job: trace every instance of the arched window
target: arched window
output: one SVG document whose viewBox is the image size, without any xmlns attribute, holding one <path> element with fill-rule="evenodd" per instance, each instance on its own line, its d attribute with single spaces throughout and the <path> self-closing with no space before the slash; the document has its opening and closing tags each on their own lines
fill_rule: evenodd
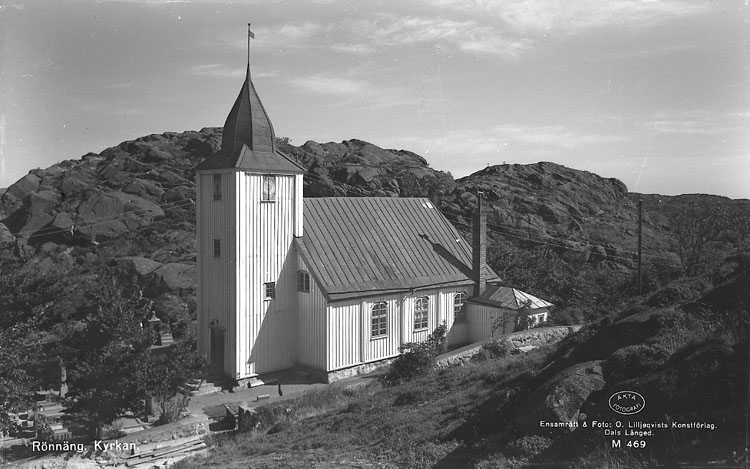
<svg viewBox="0 0 750 469">
<path fill-rule="evenodd" d="M 385 336 L 387 335 L 387 316 L 388 308 L 386 302 L 377 302 L 372 306 L 371 313 L 371 337 L 373 338 Z"/>
<path fill-rule="evenodd" d="M 428 319 L 429 299 L 426 297 L 420 297 L 415 300 L 414 317 L 414 328 L 415 330 L 428 328 Z"/>
<path fill-rule="evenodd" d="M 462 291 L 456 293 L 454 297 L 454 321 L 465 320 L 465 314 L 464 307 L 467 297 L 466 293 Z"/>
</svg>

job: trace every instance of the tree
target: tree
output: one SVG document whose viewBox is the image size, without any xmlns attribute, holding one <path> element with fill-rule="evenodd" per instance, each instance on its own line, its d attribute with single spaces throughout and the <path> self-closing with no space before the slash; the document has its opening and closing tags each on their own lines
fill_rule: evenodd
<svg viewBox="0 0 750 469">
<path fill-rule="evenodd" d="M 116 288 L 113 279 L 105 278 L 99 290 L 94 293 L 96 307 L 83 322 L 79 329 L 72 332 L 61 341 L 61 353 L 68 368 L 68 384 L 72 410 L 85 417 L 101 437 L 102 427 L 128 411 L 138 413 L 145 409 L 143 404 L 148 395 L 156 395 L 163 399 L 170 395 L 174 396 L 197 369 L 197 355 L 188 343 L 178 344 L 158 356 L 151 351 L 155 338 L 151 329 L 143 326 L 143 321 L 152 315 L 152 303 L 137 295 L 123 296 Z"/>
<path fill-rule="evenodd" d="M 726 213 L 718 208 L 696 203 L 691 203 L 680 210 L 674 217 L 673 240 L 685 275 L 692 276 L 706 270 L 713 251 L 714 246 L 728 225 L 728 218 Z"/>
<path fill-rule="evenodd" d="M 514 331 L 521 331 L 529 329 L 532 325 L 531 314 L 531 300 L 527 300 L 520 305 L 518 311 L 517 316 L 517 320 L 516 325 Z"/>
<path fill-rule="evenodd" d="M 10 429 L 10 419 L 8 414 L 14 412 L 28 408 L 33 401 L 34 390 L 40 382 L 40 377 L 35 375 L 32 371 L 38 368 L 42 348 L 39 339 L 39 333 L 33 321 L 23 322 L 6 329 L 0 329 L 0 435 Z"/>
<path fill-rule="evenodd" d="M 189 394 L 184 386 L 186 382 L 198 376 L 205 370 L 206 364 L 204 358 L 193 350 L 194 340 L 180 342 L 157 353 L 151 353 L 147 364 L 143 369 L 144 374 L 142 378 L 149 395 L 157 400 L 161 409 L 161 415 L 160 419 L 163 424 L 175 420 L 179 412 L 189 399 Z"/>
</svg>

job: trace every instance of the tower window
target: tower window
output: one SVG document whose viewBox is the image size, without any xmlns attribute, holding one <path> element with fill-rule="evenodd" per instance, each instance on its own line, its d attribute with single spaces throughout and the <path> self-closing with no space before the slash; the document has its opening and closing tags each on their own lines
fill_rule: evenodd
<svg viewBox="0 0 750 469">
<path fill-rule="evenodd" d="M 374 338 L 383 337 L 387 335 L 387 302 L 377 302 L 372 306 L 371 313 L 371 337 Z"/>
<path fill-rule="evenodd" d="M 274 202 L 276 199 L 276 177 L 271 175 L 262 176 L 262 190 L 261 201 L 266 202 Z"/>
<path fill-rule="evenodd" d="M 221 240 L 219 239 L 213 239 L 213 253 L 214 257 L 221 257 Z"/>
<path fill-rule="evenodd" d="M 465 318 L 464 305 L 466 301 L 467 297 L 466 293 L 462 291 L 463 292 L 457 292 L 454 297 L 454 321 L 462 320 Z"/>
<path fill-rule="evenodd" d="M 426 297 L 421 297 L 416 299 L 414 313 L 414 330 L 422 329 L 426 329 L 428 326 L 428 313 L 429 299 Z"/>
<path fill-rule="evenodd" d="M 310 276 L 308 272 L 304 271 L 298 271 L 298 292 L 310 292 Z"/>
<path fill-rule="evenodd" d="M 264 284 L 265 295 L 265 299 L 274 299 L 275 297 L 275 282 L 268 282 Z"/>
<path fill-rule="evenodd" d="M 222 180 L 220 174 L 213 174 L 213 201 L 222 201 Z"/>
</svg>

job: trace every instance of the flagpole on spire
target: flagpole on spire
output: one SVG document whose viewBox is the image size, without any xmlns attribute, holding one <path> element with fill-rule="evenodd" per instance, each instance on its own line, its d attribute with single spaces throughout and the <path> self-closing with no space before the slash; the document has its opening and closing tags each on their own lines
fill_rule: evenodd
<svg viewBox="0 0 750 469">
<path fill-rule="evenodd" d="M 255 37 L 253 32 L 250 29 L 251 23 L 248 23 L 248 34 L 247 43 L 248 41 L 247 48 L 247 65 L 249 69 L 250 61 L 250 39 Z"/>
</svg>

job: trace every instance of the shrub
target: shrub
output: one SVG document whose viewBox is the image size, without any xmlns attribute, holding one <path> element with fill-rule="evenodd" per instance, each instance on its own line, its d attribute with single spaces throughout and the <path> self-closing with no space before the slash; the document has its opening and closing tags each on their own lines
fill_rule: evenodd
<svg viewBox="0 0 750 469">
<path fill-rule="evenodd" d="M 187 409 L 190 398 L 188 395 L 178 394 L 170 398 L 160 401 L 161 414 L 157 422 L 159 425 L 173 422 L 178 420 L 183 409 Z"/>
<path fill-rule="evenodd" d="M 425 401 L 425 395 L 421 390 L 417 389 L 409 389 L 399 393 L 394 402 L 394 406 L 400 406 L 418 403 Z"/>
<path fill-rule="evenodd" d="M 497 340 L 488 342 L 482 345 L 479 351 L 475 355 L 471 357 L 471 361 L 482 361 L 490 359 L 504 358 L 512 354 L 518 353 L 517 348 L 508 340 Z"/>
<path fill-rule="evenodd" d="M 383 377 L 386 384 L 396 384 L 400 382 L 410 380 L 431 370 L 435 364 L 435 357 L 446 350 L 446 340 L 447 326 L 444 324 L 435 329 L 424 342 L 416 343 L 409 343 L 402 345 L 399 349 L 400 354 L 396 359 L 391 366 L 390 372 Z"/>
<path fill-rule="evenodd" d="M 552 445 L 553 440 L 547 437 L 538 435 L 528 435 L 510 442 L 506 449 L 506 454 L 511 457 L 523 460 L 531 459 L 548 449 Z"/>
<path fill-rule="evenodd" d="M 605 378 L 608 382 L 613 383 L 644 375 L 655 371 L 665 363 L 668 357 L 668 353 L 661 347 L 657 345 L 638 344 L 622 348 L 617 350 L 605 360 L 602 366 Z"/>
<path fill-rule="evenodd" d="M 410 444 L 403 459 L 406 467 L 413 468 L 432 468 L 437 463 L 443 459 L 455 449 L 458 445 L 457 441 L 452 440 L 444 443 L 434 443 L 430 441 L 422 442 L 417 442 Z"/>
</svg>

